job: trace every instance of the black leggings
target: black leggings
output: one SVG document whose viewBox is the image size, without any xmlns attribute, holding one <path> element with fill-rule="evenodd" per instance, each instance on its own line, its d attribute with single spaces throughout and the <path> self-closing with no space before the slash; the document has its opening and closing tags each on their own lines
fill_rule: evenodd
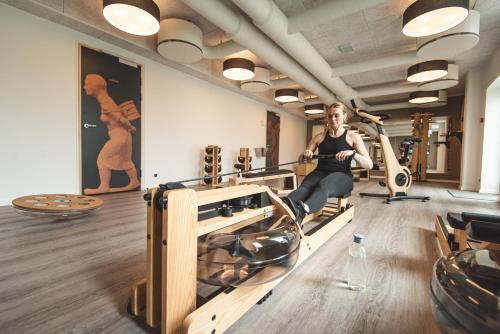
<svg viewBox="0 0 500 334">
<path fill-rule="evenodd" d="M 300 200 L 307 204 L 311 212 L 316 212 L 324 207 L 329 197 L 336 197 L 350 193 L 353 189 L 353 184 L 352 177 L 348 174 L 341 172 L 335 172 L 331 173 L 326 171 L 316 170 L 307 175 L 299 187 L 287 196 L 294 202 Z"/>
</svg>

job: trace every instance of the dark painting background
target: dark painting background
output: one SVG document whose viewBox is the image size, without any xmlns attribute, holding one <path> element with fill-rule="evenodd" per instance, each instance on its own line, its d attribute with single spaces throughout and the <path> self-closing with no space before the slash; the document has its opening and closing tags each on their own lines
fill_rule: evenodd
<svg viewBox="0 0 500 334">
<path fill-rule="evenodd" d="M 100 182 L 96 160 L 100 151 L 109 138 L 107 127 L 100 119 L 101 110 L 98 102 L 93 96 L 87 96 L 83 88 L 86 74 L 97 74 L 102 76 L 107 82 L 108 93 L 117 105 L 129 100 L 133 100 L 137 109 L 141 113 L 141 117 L 130 123 L 137 129 L 132 138 L 133 145 L 132 160 L 137 170 L 139 181 L 141 172 L 141 121 L 142 116 L 141 106 L 141 66 L 134 67 L 119 62 L 119 58 L 105 53 L 81 46 L 81 76 L 80 80 L 81 104 L 82 150 L 82 190 L 86 188 L 97 188 Z M 129 179 L 125 171 L 112 171 L 110 186 L 111 188 L 127 186 Z M 84 123 L 97 125 L 97 128 L 84 128 Z"/>
</svg>

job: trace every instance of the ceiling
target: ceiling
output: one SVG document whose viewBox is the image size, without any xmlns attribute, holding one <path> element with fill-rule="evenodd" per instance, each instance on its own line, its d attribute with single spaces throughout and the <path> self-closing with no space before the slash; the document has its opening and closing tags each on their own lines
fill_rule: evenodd
<svg viewBox="0 0 500 334">
<path fill-rule="evenodd" d="M 303 35 L 332 68 L 366 61 L 372 59 L 416 50 L 416 39 L 401 34 L 403 12 L 415 0 L 378 0 L 378 4 L 302 31 Z M 156 38 L 134 36 L 118 31 L 107 23 L 102 16 L 102 0 L 33 0 L 29 1 L 1 0 L 6 3 L 128 49 L 159 61 L 161 57 L 155 52 Z M 481 13 L 480 34 L 480 41 L 474 48 L 458 55 L 453 61 L 459 65 L 460 73 L 460 84 L 449 91 L 449 95 L 461 95 L 464 91 L 464 75 L 468 70 L 485 62 L 500 44 L 500 0 L 470 0 L 471 7 Z M 202 29 L 204 44 L 213 46 L 229 40 L 228 35 L 204 17 L 179 0 L 154 0 L 160 8 L 161 18 L 179 18 L 189 20 Z M 387 67 L 382 69 L 347 75 L 340 77 L 345 83 L 355 89 L 392 84 L 405 83 L 408 64 Z M 162 62 L 249 96 L 249 93 L 241 91 L 236 83 L 223 78 L 221 74 L 222 60 L 209 60 L 205 59 L 197 63 L 180 66 L 169 61 Z M 274 0 L 275 4 L 280 8 L 287 17 L 292 17 L 331 0 Z M 407 101 L 410 93 L 401 93 L 365 98 L 365 102 L 373 105 Z M 264 60 L 246 49 L 236 55 L 252 59 L 258 66 L 267 66 L 275 77 L 286 77 L 274 69 Z M 272 91 L 258 94 L 256 99 L 275 105 Z M 242 12 L 231 0 L 221 0 L 220 2 L 235 12 Z M 342 53 L 338 47 L 347 44 L 352 46 L 352 52 Z M 316 92 L 310 92 L 306 95 L 314 96 Z"/>
</svg>

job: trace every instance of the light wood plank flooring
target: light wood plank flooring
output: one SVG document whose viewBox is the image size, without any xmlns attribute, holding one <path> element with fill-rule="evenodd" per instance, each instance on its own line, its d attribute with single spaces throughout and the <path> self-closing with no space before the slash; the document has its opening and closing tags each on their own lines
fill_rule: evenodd
<svg viewBox="0 0 500 334">
<path fill-rule="evenodd" d="M 439 255 L 433 231 L 433 219 L 436 214 L 444 215 L 448 211 L 472 211 L 500 214 L 500 203 L 453 198 L 445 189 L 451 185 L 419 184 L 412 187 L 410 193 L 431 195 L 432 201 L 425 203 L 417 201 L 384 204 L 381 199 L 357 197 L 358 192 L 384 192 L 383 188 L 372 182 L 356 183 L 351 200 L 355 205 L 355 219 L 330 240 L 314 255 L 273 290 L 273 294 L 264 304 L 255 306 L 227 332 L 234 333 L 438 333 L 432 317 L 429 301 L 429 283 L 433 264 Z M 106 202 L 98 213 L 84 218 L 68 221 L 45 221 L 18 215 L 9 207 L 0 207 L 0 333 L 153 333 L 141 320 L 129 318 L 123 309 L 131 284 L 145 276 L 146 209 L 140 192 L 99 196 Z M 354 292 L 346 289 L 348 250 L 353 233 L 365 233 L 369 268 L 368 287 L 365 292 Z"/>
</svg>

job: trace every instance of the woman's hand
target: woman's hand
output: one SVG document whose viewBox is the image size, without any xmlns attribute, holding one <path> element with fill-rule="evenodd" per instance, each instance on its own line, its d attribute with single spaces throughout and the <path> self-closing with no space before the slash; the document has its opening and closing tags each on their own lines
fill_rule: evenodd
<svg viewBox="0 0 500 334">
<path fill-rule="evenodd" d="M 137 129 L 133 126 L 131 124 L 128 130 L 128 132 L 132 133 L 130 134 L 135 134 L 136 130 Z"/>
<path fill-rule="evenodd" d="M 313 155 L 313 152 L 311 150 L 307 149 L 302 153 L 302 159 L 300 160 L 304 160 L 311 159 Z"/>
<path fill-rule="evenodd" d="M 352 156 L 357 152 L 354 150 L 343 150 L 345 151 L 341 151 L 336 154 L 336 159 L 340 161 L 343 161 L 351 156 Z"/>
</svg>

